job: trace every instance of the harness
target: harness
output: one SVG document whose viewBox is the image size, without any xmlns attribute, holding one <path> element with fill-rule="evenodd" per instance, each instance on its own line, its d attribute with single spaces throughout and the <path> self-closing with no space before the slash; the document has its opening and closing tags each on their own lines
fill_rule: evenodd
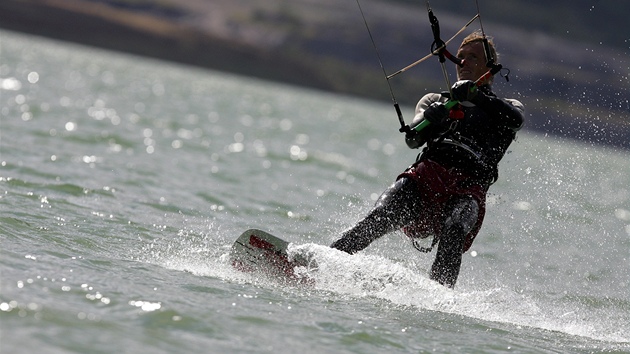
<svg viewBox="0 0 630 354">
<path fill-rule="evenodd" d="M 494 164 L 488 162 L 488 158 L 481 152 L 482 150 L 477 143 L 458 132 L 449 130 L 434 141 L 430 141 L 420 154 L 417 156 L 416 161 L 420 161 L 425 159 L 429 159 L 433 156 L 440 155 L 453 154 L 455 150 L 459 156 L 458 160 L 468 166 L 463 171 L 475 176 L 475 182 L 481 182 L 488 186 L 494 184 L 498 179 L 498 170 Z"/>
</svg>

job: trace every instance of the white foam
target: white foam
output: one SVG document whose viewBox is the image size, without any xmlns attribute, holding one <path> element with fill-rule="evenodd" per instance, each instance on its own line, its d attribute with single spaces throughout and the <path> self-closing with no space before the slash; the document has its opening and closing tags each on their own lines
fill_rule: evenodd
<svg viewBox="0 0 630 354">
<path fill-rule="evenodd" d="M 291 244 L 288 249 L 290 257 L 297 255 L 305 257 L 311 261 L 308 267 L 297 267 L 296 274 L 314 279 L 315 288 L 341 294 L 359 297 L 371 297 L 386 300 L 395 304 L 415 307 L 419 309 L 437 311 L 461 315 L 482 320 L 516 325 L 561 332 L 566 334 L 619 343 L 630 342 L 628 335 L 628 324 L 610 322 L 610 317 L 588 317 L 582 313 L 590 310 L 582 308 L 572 308 L 558 303 L 544 295 L 539 298 L 502 287 L 481 290 L 461 288 L 449 289 L 429 279 L 426 275 L 411 269 L 404 264 L 378 256 L 360 253 L 352 255 L 327 247 L 313 244 L 297 245 Z"/>
<path fill-rule="evenodd" d="M 373 298 L 385 300 L 397 305 L 409 306 L 422 310 L 438 311 L 482 320 L 553 331 L 593 339 L 617 343 L 630 343 L 630 329 L 623 318 L 611 316 L 603 310 L 599 313 L 592 313 L 592 307 L 569 301 L 562 302 L 547 294 L 527 294 L 502 286 L 479 289 L 468 288 L 464 286 L 449 289 L 429 279 L 426 274 L 403 263 L 377 255 L 362 253 L 350 255 L 326 246 L 311 244 L 298 245 L 290 244 L 288 250 L 289 258 L 299 256 L 309 260 L 309 265 L 295 268 L 296 275 L 310 279 L 315 289 L 358 298 Z M 185 247 L 176 251 L 169 249 L 151 261 L 169 269 L 185 271 L 201 276 L 214 277 L 240 283 L 249 283 L 261 286 L 278 287 L 278 282 L 258 274 L 239 272 L 232 267 L 229 256 L 230 246 L 225 245 L 208 250 Z"/>
</svg>

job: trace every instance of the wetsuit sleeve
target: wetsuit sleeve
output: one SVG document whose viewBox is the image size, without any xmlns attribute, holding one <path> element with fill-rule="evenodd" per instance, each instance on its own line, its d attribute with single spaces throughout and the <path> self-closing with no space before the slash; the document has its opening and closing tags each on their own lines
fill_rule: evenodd
<svg viewBox="0 0 630 354">
<path fill-rule="evenodd" d="M 423 113 L 431 104 L 435 102 L 443 101 L 445 100 L 441 100 L 441 95 L 436 93 L 429 93 L 421 98 L 416 106 L 414 118 L 410 126 L 413 128 L 419 124 L 425 119 Z"/>
<path fill-rule="evenodd" d="M 436 127 L 428 127 L 419 132 L 412 129 L 425 120 L 423 113 L 432 103 L 441 101 L 441 95 L 436 93 L 429 93 L 421 98 L 416 106 L 414 119 L 410 125 L 412 131 L 405 135 L 405 142 L 409 148 L 414 149 L 421 147 L 429 140 L 434 133 Z"/>
<path fill-rule="evenodd" d="M 497 97 L 483 94 L 479 94 L 477 99 L 475 100 L 475 104 L 480 108 L 487 113 L 490 118 L 494 120 L 499 120 L 495 122 L 504 125 L 515 131 L 520 130 L 524 123 L 524 107 L 522 103 L 517 100 L 511 99 L 501 99 Z"/>
</svg>

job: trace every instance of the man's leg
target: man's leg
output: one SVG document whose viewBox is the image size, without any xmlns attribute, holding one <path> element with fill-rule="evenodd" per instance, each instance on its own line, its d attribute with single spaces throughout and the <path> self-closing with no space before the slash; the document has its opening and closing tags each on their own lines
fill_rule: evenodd
<svg viewBox="0 0 630 354">
<path fill-rule="evenodd" d="M 447 205 L 445 211 L 446 218 L 443 232 L 440 238 L 436 258 L 432 266 L 430 274 L 430 278 L 448 287 L 454 287 L 457 280 L 460 269 L 462 258 L 462 253 L 466 235 L 471 231 L 477 221 L 479 210 L 479 206 L 476 200 L 471 197 L 467 196 L 465 197 L 459 197 L 450 201 Z"/>
<path fill-rule="evenodd" d="M 352 254 L 364 249 L 371 243 L 380 237 L 386 234 L 402 227 L 412 222 L 417 216 L 420 198 L 416 182 L 408 178 L 400 178 L 393 185 L 383 192 L 376 204 L 375 208 L 352 228 L 344 233 L 341 238 L 333 243 L 331 247 Z"/>
</svg>

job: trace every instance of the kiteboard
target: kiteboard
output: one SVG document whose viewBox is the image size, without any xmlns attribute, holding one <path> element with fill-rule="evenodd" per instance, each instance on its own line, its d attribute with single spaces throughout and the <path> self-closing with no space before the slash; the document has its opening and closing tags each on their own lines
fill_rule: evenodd
<svg viewBox="0 0 630 354">
<path fill-rule="evenodd" d="M 230 255 L 233 267 L 240 271 L 249 273 L 258 272 L 274 277 L 290 280 L 301 280 L 301 278 L 295 274 L 295 267 L 300 266 L 306 266 L 308 261 L 301 257 L 297 256 L 290 258 L 287 252 L 289 242 L 283 240 L 264 231 L 256 229 L 249 229 L 240 235 L 232 246 Z"/>
</svg>

